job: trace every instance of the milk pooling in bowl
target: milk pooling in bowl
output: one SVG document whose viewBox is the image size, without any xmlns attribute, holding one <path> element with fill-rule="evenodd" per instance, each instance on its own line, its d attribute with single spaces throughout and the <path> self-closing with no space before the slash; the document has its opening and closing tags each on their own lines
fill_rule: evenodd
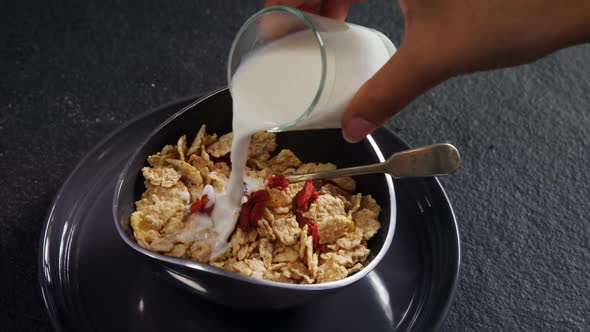
<svg viewBox="0 0 590 332">
<path fill-rule="evenodd" d="M 270 7 L 251 18 L 240 31 L 232 48 L 230 59 L 230 89 L 233 100 L 233 138 L 231 152 L 231 175 L 224 193 L 217 194 L 212 216 L 213 228 L 217 234 L 211 255 L 212 259 L 224 253 L 228 246 L 227 240 L 235 228 L 240 208 L 244 200 L 244 182 L 248 192 L 256 191 L 257 183 L 244 177 L 251 135 L 257 132 L 268 130 L 274 131 L 331 128 L 339 128 L 341 115 L 349 101 L 363 83 L 373 75 L 395 52 L 395 47 L 385 36 L 374 30 L 351 24 L 333 21 L 285 7 Z M 266 15 L 286 15 L 302 27 L 278 38 L 261 42 L 259 21 Z M 291 22 L 282 17 L 278 22 L 283 27 Z M 253 45 L 250 50 L 247 45 Z"/>
</svg>

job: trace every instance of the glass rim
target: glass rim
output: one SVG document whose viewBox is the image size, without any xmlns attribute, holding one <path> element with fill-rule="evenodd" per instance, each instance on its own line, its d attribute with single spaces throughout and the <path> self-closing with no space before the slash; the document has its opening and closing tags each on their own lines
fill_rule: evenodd
<svg viewBox="0 0 590 332">
<path fill-rule="evenodd" d="M 245 31 L 250 27 L 252 23 L 264 16 L 272 12 L 286 12 L 298 18 L 312 31 L 320 51 L 322 68 L 319 85 L 315 95 L 307 109 L 296 119 L 291 122 L 269 129 L 270 132 L 278 132 L 290 129 L 309 116 L 316 107 L 321 97 L 324 90 L 327 73 L 327 61 L 326 48 L 318 28 L 309 18 L 306 13 L 294 8 L 286 6 L 270 6 L 259 11 L 251 16 L 239 29 L 233 41 L 230 49 L 227 70 L 228 87 L 231 95 L 232 89 L 232 61 L 240 38 Z"/>
</svg>

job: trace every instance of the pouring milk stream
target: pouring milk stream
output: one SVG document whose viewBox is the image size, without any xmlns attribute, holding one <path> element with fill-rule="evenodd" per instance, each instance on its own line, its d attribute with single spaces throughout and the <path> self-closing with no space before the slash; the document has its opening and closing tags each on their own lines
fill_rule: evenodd
<svg viewBox="0 0 590 332">
<path fill-rule="evenodd" d="M 334 21 L 285 7 L 270 7 L 256 14 L 242 27 L 234 42 L 230 59 L 230 87 L 233 100 L 233 138 L 231 152 L 232 167 L 229 182 L 223 193 L 213 193 L 211 188 L 206 188 L 208 195 L 214 197 L 215 208 L 205 224 L 212 227 L 216 235 L 212 240 L 212 260 L 224 253 L 229 246 L 228 239 L 235 228 L 241 204 L 247 198 L 243 197 L 245 183 L 247 192 L 255 191 L 264 184 L 244 176 L 251 135 L 257 132 L 266 130 L 277 131 L 340 127 L 340 118 L 347 104 L 362 84 L 374 74 L 395 52 L 395 48 L 389 39 L 378 31 L 348 23 Z M 293 27 L 299 27 L 277 39 L 265 41 L 260 38 L 260 21 L 276 15 L 283 27 L 293 21 Z M 231 66 L 235 66 L 237 56 L 240 62 L 233 71 Z"/>
</svg>

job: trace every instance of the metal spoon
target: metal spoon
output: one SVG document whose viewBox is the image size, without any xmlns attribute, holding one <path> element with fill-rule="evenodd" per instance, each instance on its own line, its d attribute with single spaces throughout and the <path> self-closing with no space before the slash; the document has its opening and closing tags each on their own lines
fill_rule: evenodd
<svg viewBox="0 0 590 332">
<path fill-rule="evenodd" d="M 460 163 L 460 156 L 458 151 L 452 144 L 435 144 L 394 153 L 389 159 L 384 162 L 375 164 L 304 174 L 290 174 L 284 176 L 291 182 L 298 182 L 305 181 L 309 179 L 316 180 L 375 173 L 388 173 L 394 178 L 425 177 L 447 175 L 457 170 Z"/>
</svg>

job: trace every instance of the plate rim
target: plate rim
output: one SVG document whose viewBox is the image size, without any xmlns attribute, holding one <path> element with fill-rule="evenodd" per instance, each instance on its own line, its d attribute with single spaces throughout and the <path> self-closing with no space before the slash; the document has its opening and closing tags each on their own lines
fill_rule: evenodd
<svg viewBox="0 0 590 332">
<path fill-rule="evenodd" d="M 47 248 L 49 241 L 49 233 L 54 211 L 58 202 L 62 196 L 72 179 L 74 175 L 90 157 L 93 154 L 109 141 L 134 123 L 166 108 L 176 105 L 198 100 L 202 97 L 206 97 L 210 93 L 181 97 L 152 108 L 133 117 L 117 127 L 99 141 L 89 150 L 84 155 L 68 173 L 68 175 L 53 197 L 48 207 L 44 217 L 40 235 L 39 246 L 37 257 L 37 277 L 41 293 L 42 300 L 53 328 L 57 331 L 64 331 L 63 322 L 59 320 L 57 309 L 53 301 L 55 294 L 51 294 L 47 281 L 44 267 L 45 257 L 48 253 Z M 214 91 L 215 92 L 223 89 L 221 88 Z"/>
<path fill-rule="evenodd" d="M 435 317 L 435 323 L 433 326 L 433 331 L 439 331 L 446 318 L 453 302 L 455 298 L 459 283 L 461 271 L 462 261 L 461 238 L 457 218 L 452 204 L 447 193 L 438 177 L 430 177 L 424 179 L 432 180 L 435 186 L 441 193 L 446 203 L 444 206 L 448 211 L 451 217 L 454 231 L 454 235 L 456 238 L 455 245 L 455 249 L 457 253 L 456 265 L 454 269 L 450 287 L 446 290 L 448 295 L 441 309 Z M 385 126 L 383 127 L 391 132 L 402 144 L 405 148 L 410 149 L 411 147 L 406 140 L 397 135 L 391 130 Z M 415 322 L 412 322 L 409 327 L 413 331 Z M 421 315 L 419 311 L 418 316 Z"/>
<path fill-rule="evenodd" d="M 45 258 L 48 254 L 49 234 L 54 219 L 53 215 L 57 205 L 76 172 L 86 163 L 88 159 L 114 137 L 118 135 L 131 125 L 164 109 L 177 105 L 184 107 L 227 89 L 227 87 L 221 87 L 206 93 L 196 94 L 177 98 L 152 108 L 133 117 L 117 127 L 99 141 L 89 150 L 85 154 L 69 172 L 66 178 L 54 195 L 48 207 L 44 217 L 40 235 L 37 263 L 37 274 L 42 300 L 53 329 L 57 331 L 64 331 L 64 321 L 60 316 L 57 307 L 54 302 L 56 295 L 50 288 L 44 268 Z M 433 318 L 435 318 L 434 330 L 439 330 L 445 320 L 456 294 L 460 278 L 462 258 L 460 234 L 456 215 L 447 193 L 438 178 L 432 177 L 435 187 L 439 190 L 445 201 L 444 207 L 448 210 L 452 220 L 453 232 L 457 240 L 454 245 L 457 253 L 456 266 L 453 272 L 450 286 L 446 291 L 447 295 L 443 306 Z M 411 147 L 404 139 L 394 134 L 399 141 L 407 148 Z M 414 329 L 414 324 L 410 324 L 410 329 Z"/>
<path fill-rule="evenodd" d="M 461 242 L 460 233 L 455 212 L 446 191 L 437 177 L 433 177 L 434 180 L 437 186 L 447 203 L 445 206 L 448 208 L 452 218 L 454 227 L 454 232 L 457 240 L 456 245 L 457 256 L 456 267 L 454 270 L 451 287 L 448 291 L 448 295 L 443 307 L 435 321 L 434 330 L 439 331 L 443 323 L 444 323 L 452 304 L 456 296 L 461 271 L 462 261 Z M 408 145 L 404 140 L 400 138 L 404 144 Z"/>
</svg>

